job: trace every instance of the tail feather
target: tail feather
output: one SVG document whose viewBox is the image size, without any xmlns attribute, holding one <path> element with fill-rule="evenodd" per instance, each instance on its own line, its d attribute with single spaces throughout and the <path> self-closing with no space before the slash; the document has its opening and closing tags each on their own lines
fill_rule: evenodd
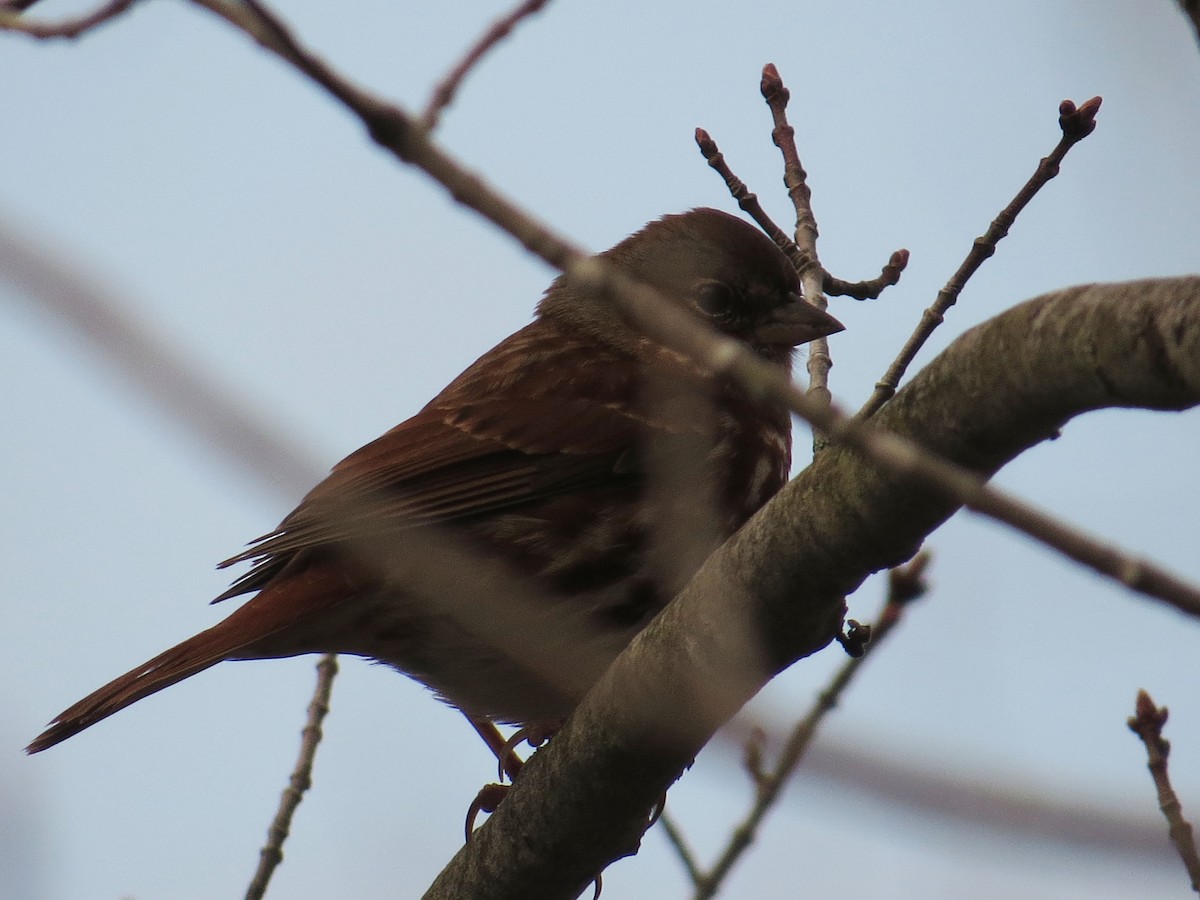
<svg viewBox="0 0 1200 900">
<path fill-rule="evenodd" d="M 339 598 L 338 589 L 345 591 L 346 579 L 332 567 L 321 566 L 298 573 L 298 577 L 278 579 L 218 624 L 188 639 L 103 686 L 58 715 L 44 732 L 28 745 L 25 752 L 33 754 L 51 747 L 144 698 L 230 658 L 255 658 L 254 645 L 278 635 L 286 629 L 321 613 Z M 321 648 L 299 646 L 282 650 L 277 646 L 275 651 L 261 656 L 280 656 L 314 651 Z"/>
<path fill-rule="evenodd" d="M 141 699 L 213 666 L 228 657 L 229 647 L 220 634 L 214 635 L 222 627 L 218 625 L 187 640 L 105 685 L 59 714 L 45 731 L 26 747 L 26 753 L 34 754 L 53 746 Z"/>
</svg>

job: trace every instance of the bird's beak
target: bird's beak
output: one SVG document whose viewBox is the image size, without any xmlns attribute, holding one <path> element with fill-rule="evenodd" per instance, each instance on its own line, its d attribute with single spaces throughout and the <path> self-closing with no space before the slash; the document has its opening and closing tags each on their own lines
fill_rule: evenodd
<svg viewBox="0 0 1200 900">
<path fill-rule="evenodd" d="M 798 295 L 789 295 L 789 301 L 776 308 L 769 319 L 754 330 L 754 340 L 765 345 L 794 347 L 844 330 L 844 326 L 836 319 L 827 313 L 806 302 Z"/>
</svg>

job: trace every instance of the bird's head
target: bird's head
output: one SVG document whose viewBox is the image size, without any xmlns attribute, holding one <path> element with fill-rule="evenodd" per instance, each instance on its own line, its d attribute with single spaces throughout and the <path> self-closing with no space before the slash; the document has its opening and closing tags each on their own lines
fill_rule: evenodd
<svg viewBox="0 0 1200 900">
<path fill-rule="evenodd" d="M 844 329 L 836 319 L 800 298 L 797 272 L 784 254 L 765 234 L 737 217 L 709 208 L 697 208 L 682 214 L 663 216 L 600 255 L 629 275 L 652 286 L 719 331 L 744 341 L 767 359 L 789 361 L 793 347 Z M 549 290 L 538 309 L 542 314 L 563 317 L 614 343 L 624 343 L 630 328 L 608 300 L 580 294 L 560 277 Z"/>
</svg>

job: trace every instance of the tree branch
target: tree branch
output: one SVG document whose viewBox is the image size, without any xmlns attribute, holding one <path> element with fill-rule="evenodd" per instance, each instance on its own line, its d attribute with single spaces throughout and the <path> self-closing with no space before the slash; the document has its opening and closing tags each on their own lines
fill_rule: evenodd
<svg viewBox="0 0 1200 900">
<path fill-rule="evenodd" d="M 259 864 L 246 893 L 246 900 L 261 900 L 265 895 L 272 874 L 283 858 L 283 845 L 289 835 L 292 820 L 305 792 L 311 787 L 313 766 L 317 749 L 322 737 L 322 722 L 329 711 L 332 684 L 338 670 L 336 654 L 326 652 L 317 664 L 318 679 L 307 713 L 306 723 L 302 732 L 301 749 L 287 788 L 283 791 L 277 811 L 268 830 L 268 840 L 260 852 Z"/>
<path fill-rule="evenodd" d="M 892 397 L 903 376 L 921 348 L 944 319 L 945 314 L 956 302 L 967 282 L 988 258 L 994 255 L 998 244 L 1008 233 L 1020 213 L 1044 186 L 1059 174 L 1061 163 L 1071 148 L 1094 131 L 1102 98 L 1094 97 L 1078 107 L 1070 100 L 1061 101 L 1059 108 L 1059 124 L 1062 136 L 1049 155 L 1041 159 L 1034 173 L 980 237 L 976 238 L 969 253 L 951 278 L 939 292 L 932 306 L 925 310 L 917 327 L 883 377 L 875 386 L 875 391 L 858 414 L 860 418 L 869 418 Z"/>
<path fill-rule="evenodd" d="M 442 112 L 451 104 L 458 89 L 465 77 L 489 50 L 509 35 L 516 25 L 540 11 L 549 0 L 525 0 L 510 12 L 494 22 L 485 34 L 473 45 L 445 78 L 439 82 L 429 100 L 422 117 L 422 123 L 430 132 L 436 128 Z"/>
<path fill-rule="evenodd" d="M 1147 752 L 1147 766 L 1154 782 L 1161 810 L 1168 822 L 1170 839 L 1186 869 L 1194 892 L 1200 893 L 1200 853 L 1197 848 L 1191 823 L 1184 817 L 1181 804 L 1171 784 L 1168 772 L 1169 743 L 1161 734 L 1168 717 L 1167 707 L 1158 708 L 1147 692 L 1141 689 L 1136 697 L 1135 716 L 1128 718 L 1128 727 L 1142 740 Z"/>
</svg>

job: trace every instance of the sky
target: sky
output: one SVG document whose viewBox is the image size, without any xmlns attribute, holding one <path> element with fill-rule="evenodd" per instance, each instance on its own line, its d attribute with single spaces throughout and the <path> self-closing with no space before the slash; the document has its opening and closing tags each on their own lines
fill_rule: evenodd
<svg viewBox="0 0 1200 900">
<path fill-rule="evenodd" d="M 810 181 L 824 265 L 844 279 L 871 277 L 898 246 L 913 254 L 901 283 L 875 302 L 832 301 L 847 330 L 832 339 L 832 393 L 849 409 L 860 404 L 965 253 L 1057 140 L 1058 102 L 1104 96 L 1098 127 L 1019 220 L 915 363 L 918 368 L 965 330 L 1020 301 L 1070 284 L 1195 273 L 1200 222 L 1200 47 L 1171 1 L 1019 0 L 1004 4 L 843 2 L 658 4 L 556 0 L 487 58 L 467 81 L 436 135 L 450 152 L 581 245 L 600 251 L 656 216 L 697 206 L 737 209 L 692 142 L 703 126 L 780 224 L 791 224 L 768 112 L 757 90 L 762 64 L 774 61 L 792 92 L 791 118 Z M 148 4 L 76 42 L 40 43 L 0 33 L 0 228 L 49 249 L 104 290 L 157 341 L 290 447 L 314 480 L 333 462 L 408 416 L 483 351 L 524 324 L 554 272 L 379 149 L 337 104 L 209 14 L 181 2 Z M 198 435 L 187 409 L 163 409 L 86 339 L 0 275 L 0 611 L 0 896 L 36 900 L 231 897 L 243 892 L 295 756 L 315 659 L 221 664 L 32 759 L 20 750 L 59 709 L 224 614 L 206 605 L 229 581 L 213 565 L 277 523 L 310 484 L 257 477 Z M 958 782 L 1005 785 L 1024 798 L 1097 807 L 1155 826 L 1158 814 L 1140 745 L 1124 726 L 1140 687 L 1171 708 L 1172 771 L 1185 808 L 1200 816 L 1200 626 L 987 521 L 962 513 L 930 537 L 932 589 L 868 666 L 820 736 L 835 765 L 839 746 Z M 272 897 L 416 897 L 461 844 L 463 811 L 494 765 L 461 717 L 395 671 L 344 658 L 310 792 L 299 809 Z M 878 898 L 1128 898 L 1186 896 L 1188 879 L 1170 855 L 1104 852 L 898 808 L 839 779 L 802 773 L 729 883 L 726 896 L 844 895 Z M 997 484 L 1197 581 L 1200 415 L 1107 411 L 1084 416 L 1001 471 Z M 296 0 L 285 11 L 301 37 L 359 83 L 413 110 L 505 3 L 325 5 Z M 718 738 L 670 793 L 670 808 L 705 860 L 713 858 L 751 797 L 730 745 Z M 792 667 L 758 696 L 745 714 L 782 730 L 802 714 L 842 658 L 836 646 Z M 686 897 L 686 877 L 660 834 L 649 833 L 638 856 L 605 872 L 605 897 Z M 849 599 L 855 618 L 872 619 L 884 587 L 875 577 Z M 45 0 L 44 17 L 83 7 Z"/>
</svg>

